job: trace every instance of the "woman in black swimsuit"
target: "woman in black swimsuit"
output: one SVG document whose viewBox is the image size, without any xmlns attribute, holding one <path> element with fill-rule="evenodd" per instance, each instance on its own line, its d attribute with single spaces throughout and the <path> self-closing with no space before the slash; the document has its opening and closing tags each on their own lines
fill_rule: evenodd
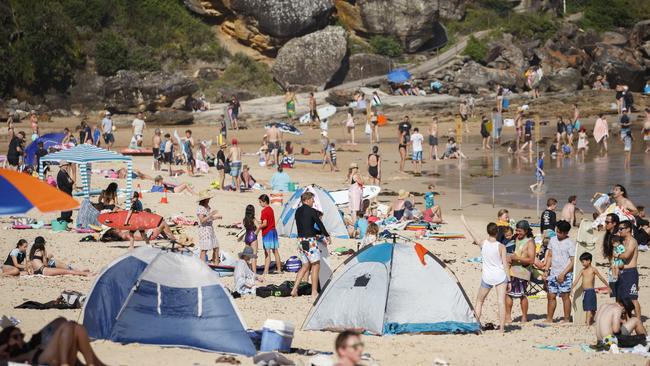
<svg viewBox="0 0 650 366">
<path fill-rule="evenodd" d="M 400 158 L 399 171 L 403 173 L 404 171 L 404 166 L 407 153 L 407 147 L 409 140 L 409 136 L 407 131 L 400 131 L 400 135 L 399 140 L 398 149 L 400 156 Z"/>
<path fill-rule="evenodd" d="M 26 254 L 28 246 L 28 242 L 24 239 L 20 239 L 13 250 L 9 254 L 1 268 L 0 276 L 16 276 L 20 275 L 20 270 L 26 270 L 25 263 Z"/>
<path fill-rule="evenodd" d="M 70 266 L 63 263 L 56 263 L 51 256 L 48 257 L 45 247 L 45 241 L 43 237 L 36 237 L 29 254 L 28 271 L 32 270 L 35 275 L 53 276 L 62 275 L 72 275 L 89 276 L 94 275 L 89 271 L 83 271 L 73 270 Z"/>
<path fill-rule="evenodd" d="M 371 184 L 376 185 L 381 185 L 381 158 L 377 151 L 379 150 L 378 146 L 373 146 L 372 153 L 368 155 L 367 163 L 368 165 L 368 172 L 371 178 Z"/>
<path fill-rule="evenodd" d="M 40 332 L 33 335 L 29 342 L 24 342 L 24 335 L 20 329 L 14 326 L 5 327 L 0 334 L 0 358 L 19 363 L 29 363 L 35 365 L 73 365 L 80 364 L 77 353 L 81 353 L 86 364 L 88 365 L 101 366 L 105 365 L 93 351 L 87 332 L 83 326 L 75 322 L 56 319 Z"/>
</svg>

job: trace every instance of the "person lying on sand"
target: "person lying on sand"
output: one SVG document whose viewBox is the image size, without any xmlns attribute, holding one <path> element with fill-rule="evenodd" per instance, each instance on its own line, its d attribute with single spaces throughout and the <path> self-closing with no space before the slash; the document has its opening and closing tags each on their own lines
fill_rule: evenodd
<svg viewBox="0 0 650 366">
<path fill-rule="evenodd" d="M 42 365 L 83 365 L 78 358 L 78 353 L 81 353 L 87 365 L 100 366 L 105 365 L 97 356 L 93 350 L 87 332 L 83 326 L 73 321 L 61 321 L 50 336 L 46 337 L 43 331 L 33 336 L 30 342 L 25 342 L 23 333 L 18 327 L 12 326 L 4 328 L 0 334 L 0 359 L 21 363 L 26 363 Z M 37 336 L 42 339 L 40 343 L 33 342 Z M 45 345 L 41 342 L 47 338 Z"/>
<path fill-rule="evenodd" d="M 39 235 L 35 240 L 29 252 L 29 260 L 27 266 L 27 272 L 30 274 L 42 275 L 46 276 L 69 275 L 90 276 L 95 275 L 87 270 L 80 271 L 72 269 L 70 265 L 60 262 L 55 261 L 52 255 L 48 255 L 45 246 L 45 239 Z"/>
<path fill-rule="evenodd" d="M 150 191 L 155 193 L 156 192 L 164 192 L 165 188 L 169 192 L 176 193 L 180 193 L 186 191 L 194 195 L 198 194 L 193 190 L 192 185 L 186 183 L 182 183 L 177 185 L 171 183 L 167 183 L 163 181 L 163 177 L 161 175 L 157 175 L 154 180 L 154 183 Z"/>
</svg>

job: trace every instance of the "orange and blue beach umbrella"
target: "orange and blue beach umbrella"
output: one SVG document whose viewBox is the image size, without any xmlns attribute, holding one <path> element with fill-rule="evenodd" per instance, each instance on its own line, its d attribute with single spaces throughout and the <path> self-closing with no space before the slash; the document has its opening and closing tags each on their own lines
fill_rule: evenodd
<svg viewBox="0 0 650 366">
<path fill-rule="evenodd" d="M 41 212 L 60 211 L 64 211 L 71 210 L 78 207 L 79 203 L 70 196 L 31 176 L 23 173 L 4 169 L 0 169 L 0 215 L 23 214 L 35 207 Z"/>
</svg>

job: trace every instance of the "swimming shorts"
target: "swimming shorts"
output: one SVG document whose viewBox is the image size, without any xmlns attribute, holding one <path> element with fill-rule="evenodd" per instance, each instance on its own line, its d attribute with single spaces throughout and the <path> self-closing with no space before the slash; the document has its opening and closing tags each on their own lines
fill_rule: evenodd
<svg viewBox="0 0 650 366">
<path fill-rule="evenodd" d="M 430 135 L 429 136 L 428 141 L 430 146 L 437 146 L 438 144 L 438 138 L 436 136 Z"/>
<path fill-rule="evenodd" d="M 616 293 L 619 299 L 629 299 L 634 300 L 638 299 L 638 286 L 639 276 L 637 268 L 631 268 L 629 269 L 624 269 L 620 270 L 618 278 L 616 282 Z"/>
<path fill-rule="evenodd" d="M 515 277 L 511 277 L 510 283 L 511 287 L 510 291 L 507 292 L 507 295 L 514 298 L 521 298 L 527 296 L 527 289 L 529 281 L 519 278 Z"/>
<path fill-rule="evenodd" d="M 230 170 L 229 174 L 233 177 L 235 177 L 239 176 L 240 172 L 241 172 L 242 162 L 240 161 L 232 161 L 230 164 Z"/>
<path fill-rule="evenodd" d="M 108 133 L 104 134 L 104 140 L 106 144 L 111 143 L 112 143 L 116 140 L 114 140 L 114 135 L 111 133 Z"/>
<path fill-rule="evenodd" d="M 279 248 L 279 244 L 277 232 L 275 228 L 274 228 L 270 230 L 269 230 L 266 235 L 263 236 L 262 241 L 264 249 L 277 249 Z"/>
<path fill-rule="evenodd" d="M 299 250 L 299 257 L 302 263 L 315 263 L 320 261 L 321 257 L 321 253 L 319 247 L 319 240 L 314 237 L 310 238 L 299 238 L 298 246 Z"/>
<path fill-rule="evenodd" d="M 568 273 L 565 277 L 564 282 L 559 283 L 556 276 L 550 277 L 548 280 L 548 292 L 553 294 L 557 294 L 570 293 L 572 287 L 573 273 Z"/>
<path fill-rule="evenodd" d="M 369 166 L 368 168 L 368 172 L 370 176 L 374 178 L 378 178 L 378 166 Z"/>
<path fill-rule="evenodd" d="M 415 161 L 422 161 L 422 151 L 414 151 L 412 155 L 412 160 Z"/>
<path fill-rule="evenodd" d="M 585 312 L 590 311 L 595 312 L 597 309 L 597 300 L 596 293 L 594 288 L 589 288 L 584 290 L 583 299 L 583 309 Z"/>
<path fill-rule="evenodd" d="M 153 159 L 156 160 L 160 160 L 162 157 L 160 153 L 160 149 L 158 148 L 152 148 L 153 155 Z"/>
</svg>

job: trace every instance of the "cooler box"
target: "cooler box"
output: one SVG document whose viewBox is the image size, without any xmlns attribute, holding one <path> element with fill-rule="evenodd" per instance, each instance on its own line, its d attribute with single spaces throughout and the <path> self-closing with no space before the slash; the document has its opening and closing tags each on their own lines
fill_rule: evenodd
<svg viewBox="0 0 650 366">
<path fill-rule="evenodd" d="M 283 352 L 289 352 L 291 348 L 291 345 L 294 333 L 294 326 L 290 323 L 279 320 L 268 319 L 264 322 L 262 330 L 262 336 L 260 350 L 262 352 L 278 351 Z"/>
</svg>

